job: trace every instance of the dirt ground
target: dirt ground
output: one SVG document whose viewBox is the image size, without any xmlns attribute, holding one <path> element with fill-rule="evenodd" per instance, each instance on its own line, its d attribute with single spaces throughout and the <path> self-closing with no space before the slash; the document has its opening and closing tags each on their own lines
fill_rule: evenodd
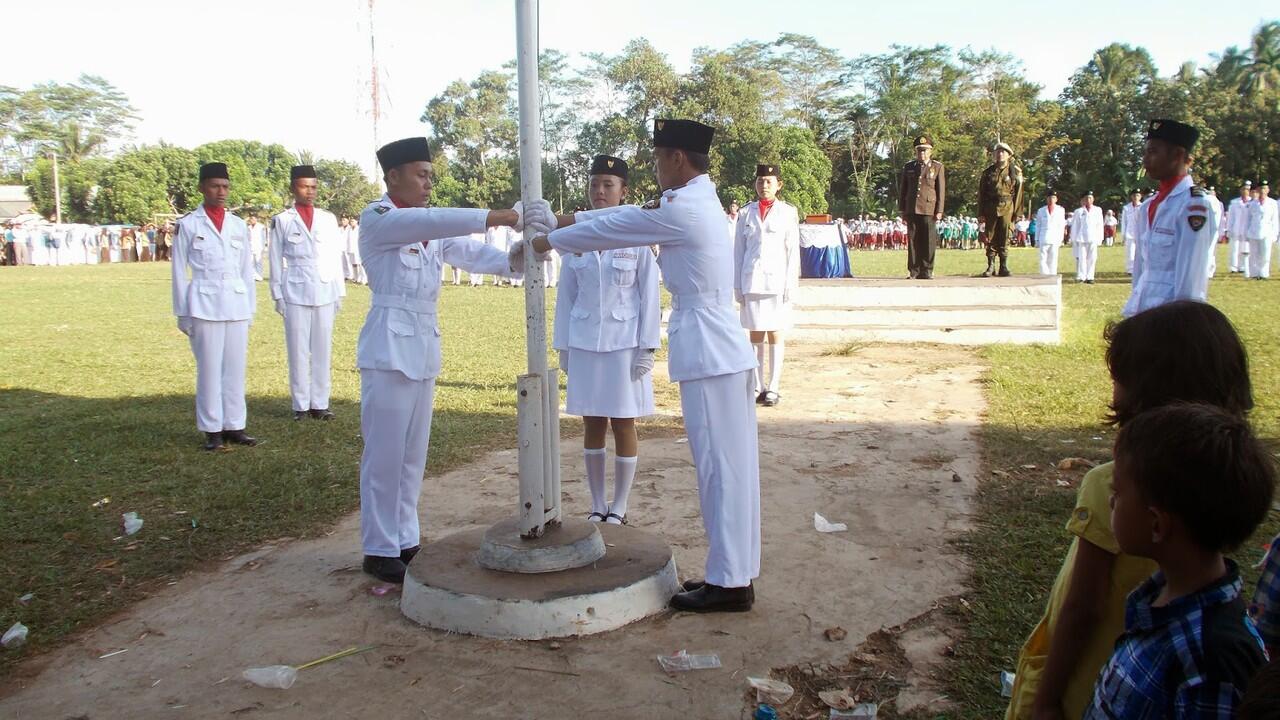
<svg viewBox="0 0 1280 720">
<path fill-rule="evenodd" d="M 946 629 L 918 626 L 939 599 L 958 593 L 966 568 L 947 542 L 965 527 L 979 463 L 978 428 L 984 410 L 979 361 L 964 348 L 868 345 L 847 356 L 821 356 L 815 346 L 789 347 L 780 407 L 760 410 L 763 540 L 763 568 L 752 613 L 705 616 L 666 613 L 604 635 L 540 642 L 494 641 L 423 629 L 400 616 L 397 593 L 373 596 L 374 581 L 359 571 L 358 516 L 346 517 L 324 538 L 276 543 L 191 575 L 65 647 L 27 662 L 0 691 L 0 718 L 136 718 L 169 717 L 377 718 L 749 717 L 747 676 L 767 676 L 771 669 L 813 664 L 838 667 L 881 628 L 903 628 L 895 665 L 907 673 L 898 706 L 934 708 L 945 700 L 929 684 L 930 667 L 942 660 Z M 642 439 L 640 466 L 629 515 L 633 525 L 659 533 L 671 543 L 682 578 L 700 577 L 705 550 L 688 445 L 679 436 Z M 455 531 L 493 523 L 515 509 L 515 451 L 505 450 L 425 483 L 422 504 L 428 541 Z M 302 671 L 292 690 L 263 690 L 240 679 L 241 670 L 255 666 L 304 663 L 355 645 L 377 649 Z M 567 512 L 587 512 L 579 441 L 563 442 Z M 667 676 L 654 657 L 682 650 L 718 653 L 723 668 Z M 819 534 L 813 527 L 813 512 L 849 526 L 847 533 Z M 849 632 L 844 640 L 828 641 L 823 631 L 838 625 Z"/>
</svg>

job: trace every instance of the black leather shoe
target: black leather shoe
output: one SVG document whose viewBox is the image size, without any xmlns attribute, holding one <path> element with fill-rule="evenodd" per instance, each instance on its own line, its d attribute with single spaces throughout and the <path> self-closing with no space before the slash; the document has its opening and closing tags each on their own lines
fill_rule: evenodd
<svg viewBox="0 0 1280 720">
<path fill-rule="evenodd" d="M 1007 267 L 1001 267 L 997 274 L 998 277 L 1011 277 L 1011 273 Z"/>
<path fill-rule="evenodd" d="M 213 451 L 221 449 L 224 447 L 221 433 L 215 432 L 205 432 L 206 440 L 202 447 L 203 450 L 208 451 Z"/>
<path fill-rule="evenodd" d="M 705 584 L 698 589 L 680 593 L 671 598 L 669 604 L 673 609 L 694 612 L 742 612 L 749 611 L 753 604 L 751 587 L 727 588 L 709 584 Z"/>
<path fill-rule="evenodd" d="M 694 591 L 700 589 L 706 584 L 704 580 L 700 579 L 691 579 L 683 582 L 682 585 L 683 590 L 688 591 Z M 749 596 L 751 601 L 754 602 L 754 584 L 752 583 L 748 585 Z"/>
<path fill-rule="evenodd" d="M 256 438 L 249 436 L 245 433 L 244 429 L 239 430 L 230 430 L 222 432 L 222 439 L 226 442 L 249 446 L 253 446 L 259 443 Z"/>
<path fill-rule="evenodd" d="M 312 409 L 309 411 L 310 415 L 313 419 L 324 420 L 326 421 L 334 419 L 335 414 L 326 408 L 324 409 Z"/>
<path fill-rule="evenodd" d="M 761 391 L 757 396 L 755 400 L 756 404 L 764 404 L 767 395 L 767 391 Z"/>
<path fill-rule="evenodd" d="M 934 276 L 930 273 L 923 273 L 918 275 L 916 279 L 921 280 L 932 280 Z"/>
<path fill-rule="evenodd" d="M 766 407 L 774 407 L 780 404 L 780 396 L 777 392 L 767 391 L 764 394 L 764 400 L 760 404 Z"/>
<path fill-rule="evenodd" d="M 412 547 L 401 550 L 399 558 L 405 565 L 409 564 L 419 551 L 421 548 L 420 544 Z"/>
<path fill-rule="evenodd" d="M 382 581 L 391 583 L 402 584 L 406 570 L 406 564 L 398 557 L 386 557 L 365 555 L 363 561 L 363 571 Z"/>
<path fill-rule="evenodd" d="M 293 421 L 299 421 L 304 420 L 308 415 L 307 411 L 303 411 L 299 410 L 293 412 Z"/>
</svg>

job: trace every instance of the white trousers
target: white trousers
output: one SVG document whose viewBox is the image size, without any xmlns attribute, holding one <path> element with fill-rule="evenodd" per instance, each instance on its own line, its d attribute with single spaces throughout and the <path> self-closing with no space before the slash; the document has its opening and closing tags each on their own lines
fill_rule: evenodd
<svg viewBox="0 0 1280 720">
<path fill-rule="evenodd" d="M 761 547 L 760 522 L 759 455 L 753 370 L 679 383 L 686 432 L 698 479 L 700 507 L 709 547 L 705 573 L 706 582 L 723 587 L 745 587 L 759 575 Z"/>
<path fill-rule="evenodd" d="M 1048 242 L 1042 245 L 1038 248 L 1039 256 L 1039 272 L 1043 275 L 1058 275 L 1058 261 L 1059 245 Z"/>
<path fill-rule="evenodd" d="M 1081 243 L 1079 249 L 1077 256 L 1077 280 L 1093 280 L 1098 257 L 1098 246 L 1090 243 Z"/>
<path fill-rule="evenodd" d="M 1244 270 L 1241 260 L 1241 246 L 1247 243 L 1247 239 L 1235 233 L 1228 233 L 1228 254 L 1229 270 L 1232 272 L 1240 272 Z"/>
<path fill-rule="evenodd" d="M 336 312 L 336 302 L 318 306 L 297 305 L 285 302 L 284 322 L 293 410 L 298 411 L 328 409 L 330 400 L 332 331 Z"/>
<path fill-rule="evenodd" d="M 1126 239 L 1125 245 L 1126 253 L 1126 272 L 1132 275 L 1137 252 L 1137 241 Z"/>
<path fill-rule="evenodd" d="M 427 458 L 433 407 L 435 379 L 415 381 L 396 371 L 361 369 L 361 427 L 364 445 L 360 466 L 361 533 L 363 554 L 387 557 L 399 556 L 401 550 L 420 544 L 418 504 Z"/>
<path fill-rule="evenodd" d="M 205 432 L 218 432 L 226 430 L 243 430 L 246 425 L 245 376 L 249 321 L 208 321 L 193 317 L 190 342 L 196 363 L 196 417 L 198 430 Z"/>
<path fill-rule="evenodd" d="M 348 281 L 354 280 L 353 265 L 352 261 L 353 257 L 353 254 L 345 251 L 341 253 L 341 255 L 344 279 Z"/>
<path fill-rule="evenodd" d="M 1246 277 L 1253 278 L 1269 278 L 1272 247 L 1272 239 L 1248 239 L 1247 269 L 1245 269 Z"/>
</svg>

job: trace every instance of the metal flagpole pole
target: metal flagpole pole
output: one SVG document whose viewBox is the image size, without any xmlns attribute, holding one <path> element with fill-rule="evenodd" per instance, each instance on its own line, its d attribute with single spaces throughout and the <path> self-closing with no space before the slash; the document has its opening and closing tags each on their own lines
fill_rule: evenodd
<svg viewBox="0 0 1280 720">
<path fill-rule="evenodd" d="M 525 254 L 526 338 L 528 373 L 520 378 L 519 390 L 522 400 L 517 409 L 525 409 L 525 416 L 519 418 L 520 487 L 519 526 L 522 537 L 540 537 L 547 522 L 557 522 L 560 514 L 558 466 L 558 377 L 548 372 L 544 265 L 531 250 Z M 521 198 L 525 205 L 542 198 L 540 124 L 540 100 L 538 78 L 538 0 L 516 0 L 517 64 Z M 532 240 L 535 231 L 525 229 L 525 240 Z M 542 402 L 534 402 L 536 394 Z"/>
</svg>

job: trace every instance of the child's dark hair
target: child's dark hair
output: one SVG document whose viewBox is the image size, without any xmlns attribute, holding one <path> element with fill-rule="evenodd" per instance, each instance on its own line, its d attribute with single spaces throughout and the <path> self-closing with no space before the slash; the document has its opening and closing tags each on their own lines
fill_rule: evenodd
<svg viewBox="0 0 1280 720">
<path fill-rule="evenodd" d="M 1210 404 L 1242 416 L 1254 407 L 1246 352 L 1231 322 L 1214 306 L 1194 301 L 1177 301 L 1150 309 L 1107 327 L 1104 336 L 1107 343 L 1106 360 L 1112 378 L 1122 391 L 1112 406 L 1108 422 L 1121 425 L 1143 411 L 1176 401 Z"/>
<path fill-rule="evenodd" d="M 1239 547 L 1265 518 L 1271 506 L 1276 470 L 1274 462 L 1242 416 L 1208 404 L 1175 403 L 1143 412 L 1122 425 L 1114 442 L 1117 471 L 1125 473 L 1146 503 L 1180 518 L 1197 544 L 1207 550 L 1226 552 Z"/>
</svg>

